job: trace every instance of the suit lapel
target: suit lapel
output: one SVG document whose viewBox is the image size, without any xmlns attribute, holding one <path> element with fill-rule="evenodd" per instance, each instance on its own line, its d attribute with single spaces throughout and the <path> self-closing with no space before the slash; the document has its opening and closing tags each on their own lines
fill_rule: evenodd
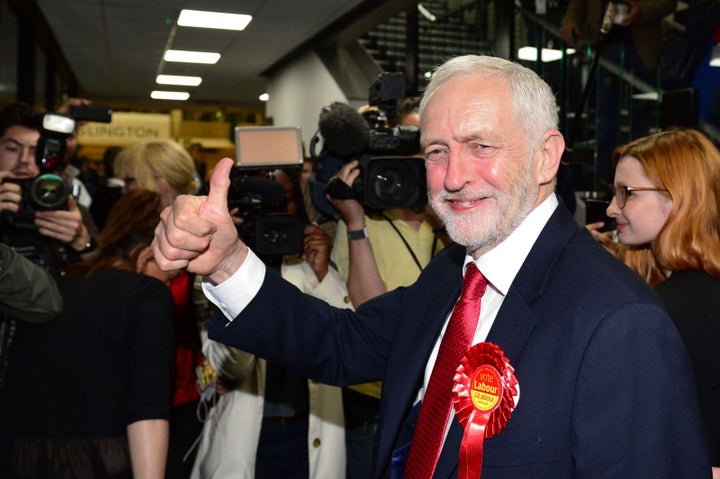
<svg viewBox="0 0 720 479">
<path fill-rule="evenodd" d="M 562 203 L 556 209 L 539 236 L 514 280 L 506 296 L 486 340 L 496 344 L 502 348 L 511 363 L 518 357 L 536 323 L 541 318 L 532 307 L 533 302 L 542 295 L 554 263 L 560 253 L 577 232 L 578 225 Z"/>
<path fill-rule="evenodd" d="M 501 347 L 511 364 L 515 363 L 541 315 L 533 310 L 532 303 L 541 296 L 555 260 L 562 250 L 577 232 L 578 225 L 561 202 L 543 230 L 513 282 L 488 335 L 487 340 Z M 434 477 L 439 479 L 453 477 L 457 474 L 459 450 L 464 431 L 457 420 L 453 418 L 453 423 L 445 442 Z"/>
</svg>

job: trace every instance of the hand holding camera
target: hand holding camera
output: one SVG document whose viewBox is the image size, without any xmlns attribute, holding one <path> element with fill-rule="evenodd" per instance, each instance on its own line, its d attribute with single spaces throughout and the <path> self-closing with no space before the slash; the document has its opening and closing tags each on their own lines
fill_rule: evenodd
<svg viewBox="0 0 720 479">
<path fill-rule="evenodd" d="M 325 196 L 328 201 L 338 212 L 347 225 L 349 230 L 356 230 L 361 229 L 365 226 L 364 219 L 365 211 L 363 205 L 357 198 L 353 190 L 353 186 L 360 176 L 359 164 L 359 160 L 354 160 L 343 165 L 329 182 L 325 190 Z"/>
<path fill-rule="evenodd" d="M 87 229 L 84 225 L 82 220 L 82 216 L 74 198 L 70 195 L 67 199 L 67 210 L 39 210 L 35 212 L 34 224 L 38 227 L 38 232 L 45 236 L 56 239 L 68 245 L 77 252 L 84 252 L 88 243 L 90 243 L 91 236 Z"/>
<path fill-rule="evenodd" d="M 22 191 L 20 185 L 6 180 L 13 177 L 11 171 L 0 171 L 0 212 L 7 211 L 13 213 L 17 213 L 22 196 Z"/>
</svg>

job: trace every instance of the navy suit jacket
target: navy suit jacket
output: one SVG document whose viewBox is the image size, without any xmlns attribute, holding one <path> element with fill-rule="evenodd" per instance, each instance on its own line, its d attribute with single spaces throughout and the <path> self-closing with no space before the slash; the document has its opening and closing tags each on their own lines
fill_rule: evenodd
<svg viewBox="0 0 720 479">
<path fill-rule="evenodd" d="M 561 204 L 545 226 L 509 290 L 487 339 L 501 347 L 515 369 L 520 389 L 519 402 L 503 432 L 485 441 L 482 478 L 693 478 L 712 476 L 699 414 L 692 371 L 682 340 L 651 289 L 632 272 L 600 246 Z M 408 419 L 431 351 L 460 292 L 465 248 L 453 245 L 434 258 L 414 285 L 387 293 L 362 305 L 356 312 L 336 309 L 299 291 L 268 270 L 261 291 L 232 323 L 218 316 L 210 326 L 211 338 L 281 363 L 306 376 L 329 384 L 346 385 L 381 379 L 383 384 L 375 477 L 389 477 L 391 454 L 411 437 Z M 457 478 L 458 454 L 463 430 L 454 418 L 434 478 Z"/>
</svg>

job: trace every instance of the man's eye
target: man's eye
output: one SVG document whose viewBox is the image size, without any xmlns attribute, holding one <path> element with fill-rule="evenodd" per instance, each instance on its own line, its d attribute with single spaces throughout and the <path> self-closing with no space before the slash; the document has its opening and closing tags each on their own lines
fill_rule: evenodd
<svg viewBox="0 0 720 479">
<path fill-rule="evenodd" d="M 438 148 L 437 148 L 426 151 L 425 156 L 426 159 L 430 159 L 437 158 L 444 153 L 444 151 Z"/>
<path fill-rule="evenodd" d="M 477 151 L 481 151 L 490 148 L 489 146 L 484 144 L 478 143 L 471 143 L 470 146 L 471 149 Z"/>
</svg>

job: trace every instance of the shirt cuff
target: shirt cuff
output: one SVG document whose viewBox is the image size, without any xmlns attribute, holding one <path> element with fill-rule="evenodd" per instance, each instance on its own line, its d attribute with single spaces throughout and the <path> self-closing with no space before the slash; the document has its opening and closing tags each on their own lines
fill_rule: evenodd
<svg viewBox="0 0 720 479">
<path fill-rule="evenodd" d="M 212 303 L 216 305 L 226 318 L 231 321 L 249 304 L 259 291 L 264 281 L 266 266 L 252 251 L 248 249 L 248 255 L 239 269 L 227 280 L 217 285 L 213 285 L 207 278 L 203 278 L 202 287 L 204 294 Z"/>
</svg>

